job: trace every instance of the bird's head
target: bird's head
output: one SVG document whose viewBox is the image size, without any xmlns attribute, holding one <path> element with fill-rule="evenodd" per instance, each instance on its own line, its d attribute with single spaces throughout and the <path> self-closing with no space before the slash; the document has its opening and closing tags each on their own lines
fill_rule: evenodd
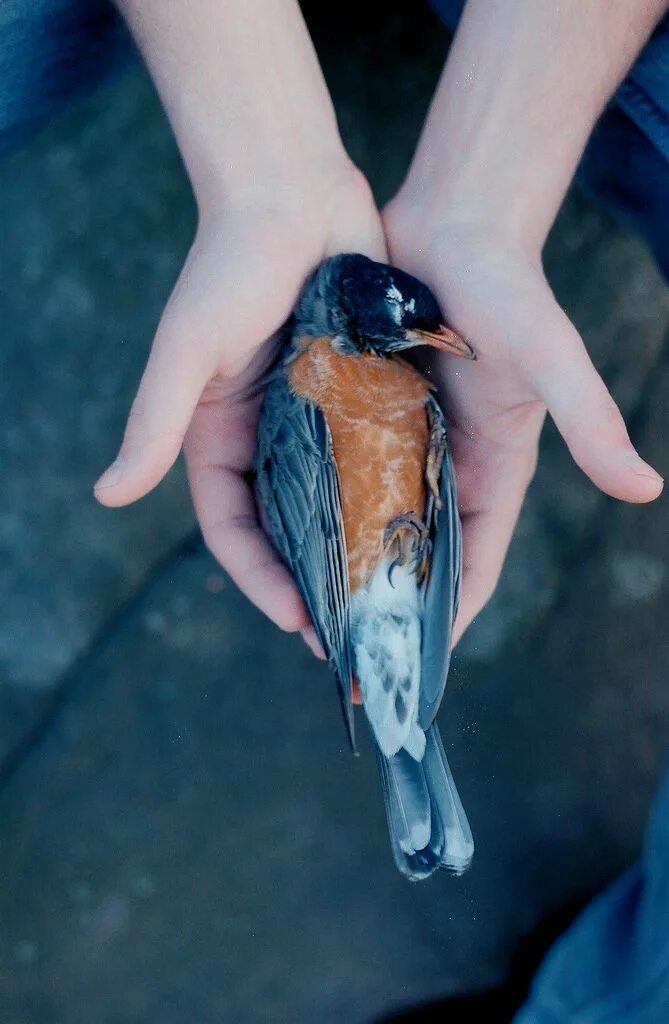
<svg viewBox="0 0 669 1024">
<path fill-rule="evenodd" d="M 357 254 L 341 254 L 324 261 L 306 283 L 298 302 L 295 315 L 298 336 L 331 337 L 333 346 L 341 353 L 354 356 L 369 353 L 388 355 L 423 345 L 471 359 L 476 359 L 474 351 L 467 342 L 444 325 L 438 304 L 429 288 L 407 273 Z"/>
</svg>

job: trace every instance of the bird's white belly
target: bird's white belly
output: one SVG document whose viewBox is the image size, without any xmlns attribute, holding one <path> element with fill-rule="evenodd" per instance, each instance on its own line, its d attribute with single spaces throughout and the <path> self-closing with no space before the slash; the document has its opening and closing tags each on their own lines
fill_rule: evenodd
<svg viewBox="0 0 669 1024">
<path fill-rule="evenodd" d="M 420 687 L 420 664 L 422 599 L 415 572 L 409 565 L 394 567 L 391 580 L 389 574 L 392 558 L 383 558 L 368 584 L 351 597 L 351 633 L 354 668 L 360 686 L 364 707 L 380 749 L 388 758 L 404 748 L 417 760 L 421 760 L 425 749 L 425 737 L 417 722 Z"/>
</svg>

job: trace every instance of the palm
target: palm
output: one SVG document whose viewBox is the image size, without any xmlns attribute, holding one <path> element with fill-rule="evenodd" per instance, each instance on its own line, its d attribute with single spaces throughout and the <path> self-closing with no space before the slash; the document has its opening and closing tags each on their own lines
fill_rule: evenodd
<svg viewBox="0 0 669 1024">
<path fill-rule="evenodd" d="M 290 314 L 306 275 L 325 257 L 341 250 L 363 251 L 376 258 L 385 256 L 381 224 L 366 184 L 356 175 L 340 193 L 331 189 L 326 201 L 290 215 L 270 210 L 228 216 L 200 231 L 163 315 L 147 367 L 131 412 L 121 452 L 125 472 L 119 482 L 95 492 L 106 505 L 123 505 L 142 496 L 159 481 L 173 463 L 183 443 L 194 504 L 207 545 L 248 597 L 284 630 L 308 629 L 309 618 L 293 581 L 259 525 L 250 477 L 255 452 L 262 379 L 275 353 L 276 333 Z"/>
<path fill-rule="evenodd" d="M 184 450 L 193 500 L 205 541 L 209 548 L 251 600 L 284 629 L 304 628 L 309 620 L 290 575 L 276 557 L 258 523 L 249 475 L 252 470 L 261 397 L 260 382 L 274 355 L 276 333 L 289 314 L 302 281 L 310 266 L 292 256 L 278 260 L 273 249 L 280 239 L 265 236 L 264 230 L 251 236 L 246 230 L 244 240 L 231 241 L 229 231 L 221 238 L 218 234 L 194 256 L 195 265 L 188 272 L 189 287 L 183 298 L 184 309 L 180 312 L 196 336 L 209 339 L 215 354 L 213 372 L 199 398 L 185 437 Z M 207 280 L 219 274 L 230 251 L 234 252 L 234 266 L 221 275 L 219 289 L 202 288 L 203 301 L 197 303 L 197 279 Z M 226 342 L 233 337 L 238 342 L 236 351 Z M 223 291 L 233 288 L 234 302 Z"/>
<path fill-rule="evenodd" d="M 590 361 L 577 332 L 557 304 L 539 266 L 523 255 L 501 247 L 489 238 L 459 238 L 451 237 L 420 251 L 390 241 L 391 259 L 425 280 L 434 290 L 450 324 L 473 344 L 479 357 L 476 363 L 462 363 L 442 356 L 434 368 L 449 421 L 463 527 L 464 566 L 461 607 L 455 632 L 457 640 L 494 590 L 523 500 L 536 465 L 538 438 L 548 408 L 577 462 L 600 488 L 617 497 L 632 501 L 652 500 L 661 491 L 661 482 L 653 470 L 640 460 L 631 445 L 622 417 Z"/>
</svg>

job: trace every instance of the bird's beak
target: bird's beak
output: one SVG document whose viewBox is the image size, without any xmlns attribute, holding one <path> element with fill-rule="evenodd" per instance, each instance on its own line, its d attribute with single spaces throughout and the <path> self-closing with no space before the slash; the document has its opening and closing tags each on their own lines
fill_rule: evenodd
<svg viewBox="0 0 669 1024">
<path fill-rule="evenodd" d="M 477 356 L 472 346 L 456 332 L 442 324 L 435 332 L 420 330 L 408 330 L 406 334 L 411 346 L 425 345 L 447 353 L 471 360 L 476 360 Z"/>
</svg>

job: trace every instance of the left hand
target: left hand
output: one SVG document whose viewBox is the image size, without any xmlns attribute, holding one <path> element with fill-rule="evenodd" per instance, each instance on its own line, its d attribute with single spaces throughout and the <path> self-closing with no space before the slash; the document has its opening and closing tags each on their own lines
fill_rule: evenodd
<svg viewBox="0 0 669 1024">
<path fill-rule="evenodd" d="M 540 259 L 512 239 L 475 224 L 434 223 L 426 232 L 420 210 L 401 196 L 388 206 L 384 217 L 391 262 L 423 279 L 435 291 L 448 323 L 474 346 L 479 361 L 470 363 L 440 355 L 435 370 L 443 396 L 456 475 L 463 530 L 463 576 L 461 606 L 454 633 L 455 643 L 494 591 L 526 491 L 536 465 L 539 436 L 547 409 L 550 413 L 576 462 L 598 487 L 614 497 L 635 503 L 656 499 L 664 486 L 661 477 L 638 456 L 630 440 L 621 414 L 592 363 L 576 329 L 558 305 L 543 274 Z"/>
</svg>

